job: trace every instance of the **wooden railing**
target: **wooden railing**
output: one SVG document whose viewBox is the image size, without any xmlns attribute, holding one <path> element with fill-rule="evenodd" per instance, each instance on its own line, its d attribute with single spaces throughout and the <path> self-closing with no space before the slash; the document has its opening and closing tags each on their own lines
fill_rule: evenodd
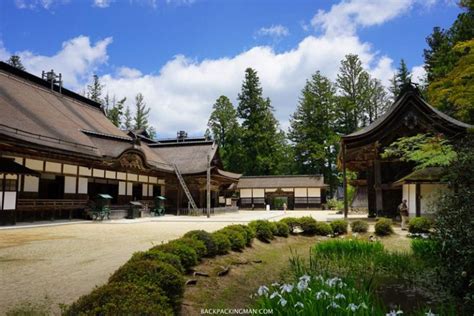
<svg viewBox="0 0 474 316">
<path fill-rule="evenodd" d="M 49 210 L 70 210 L 77 209 L 86 208 L 88 204 L 88 200 L 82 200 L 60 199 L 19 199 L 17 203 L 17 210 L 24 211 Z"/>
</svg>

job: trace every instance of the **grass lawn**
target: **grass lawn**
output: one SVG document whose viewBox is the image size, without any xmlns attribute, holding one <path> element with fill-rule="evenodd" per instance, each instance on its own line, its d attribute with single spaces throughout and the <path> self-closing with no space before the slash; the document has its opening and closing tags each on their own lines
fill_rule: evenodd
<svg viewBox="0 0 474 316">
<path fill-rule="evenodd" d="M 198 284 L 186 287 L 182 308 L 182 315 L 200 315 L 200 308 L 247 308 L 251 302 L 250 295 L 256 292 L 260 285 L 283 280 L 289 277 L 289 259 L 294 252 L 298 253 L 303 259 L 309 259 L 309 248 L 319 241 L 329 239 L 324 237 L 306 237 L 297 235 L 286 238 L 277 238 L 268 244 L 255 240 L 251 248 L 247 248 L 241 253 L 233 252 L 228 255 L 204 260 L 195 269 L 196 271 L 208 273 L 211 277 L 188 276 L 189 280 L 196 277 Z M 410 243 L 407 237 L 396 234 L 380 239 L 387 250 L 396 251 L 410 251 Z M 231 267 L 229 274 L 222 277 L 217 276 L 218 271 L 227 266 Z M 368 237 L 372 233 L 366 233 L 358 236 Z M 262 260 L 262 263 L 255 263 L 256 260 Z"/>
</svg>

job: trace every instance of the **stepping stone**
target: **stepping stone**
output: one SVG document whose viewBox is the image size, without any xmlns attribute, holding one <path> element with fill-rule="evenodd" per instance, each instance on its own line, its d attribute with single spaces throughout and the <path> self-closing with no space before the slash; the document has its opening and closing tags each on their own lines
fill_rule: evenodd
<svg viewBox="0 0 474 316">
<path fill-rule="evenodd" d="M 230 271 L 230 267 L 229 266 L 227 267 L 223 268 L 222 266 L 223 270 L 218 272 L 217 276 L 219 276 L 219 277 L 227 275 Z"/>
<path fill-rule="evenodd" d="M 185 284 L 185 285 L 189 286 L 190 285 L 196 285 L 198 281 L 197 279 L 190 279 L 186 281 Z"/>
</svg>

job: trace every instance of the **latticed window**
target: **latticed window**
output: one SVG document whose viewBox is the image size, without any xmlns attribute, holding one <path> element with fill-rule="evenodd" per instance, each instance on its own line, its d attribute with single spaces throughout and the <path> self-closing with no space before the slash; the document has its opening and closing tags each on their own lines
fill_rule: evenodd
<svg viewBox="0 0 474 316">
<path fill-rule="evenodd" d="M 16 191 L 17 185 L 17 180 L 13 179 L 4 179 L 6 180 L 0 179 L 0 190 L 11 191 Z M 4 190 L 4 186 L 5 184 L 5 188 Z"/>
</svg>

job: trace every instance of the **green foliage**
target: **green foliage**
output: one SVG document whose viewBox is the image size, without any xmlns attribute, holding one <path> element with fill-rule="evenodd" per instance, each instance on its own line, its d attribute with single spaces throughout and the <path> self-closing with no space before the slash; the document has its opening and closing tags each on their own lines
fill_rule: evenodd
<svg viewBox="0 0 474 316">
<path fill-rule="evenodd" d="M 408 229 L 410 233 L 429 233 L 432 226 L 432 221 L 429 219 L 425 217 L 413 217 L 415 218 L 411 218 L 409 222 Z"/>
<path fill-rule="evenodd" d="M 342 201 L 337 200 L 336 198 L 331 198 L 333 199 L 328 199 L 327 202 L 328 209 L 333 210 L 342 210 L 344 207 L 344 202 Z"/>
<path fill-rule="evenodd" d="M 333 233 L 338 235 L 341 234 L 346 234 L 348 229 L 348 222 L 345 220 L 336 220 L 329 223 L 333 230 Z"/>
<path fill-rule="evenodd" d="M 89 85 L 87 85 L 87 97 L 93 101 L 94 101 L 101 104 L 103 103 L 102 97 L 102 93 L 104 86 L 100 81 L 99 77 L 95 74 L 94 73 L 92 83 Z"/>
<path fill-rule="evenodd" d="M 190 247 L 195 250 L 196 254 L 197 254 L 198 260 L 207 255 L 207 250 L 206 246 L 204 242 L 196 238 L 193 238 L 183 237 L 172 241 L 171 243 L 176 244 L 183 244 Z"/>
<path fill-rule="evenodd" d="M 191 238 L 199 240 L 204 243 L 204 244 L 206 248 L 206 256 L 209 257 L 214 257 L 217 253 L 217 247 L 211 234 L 203 230 L 194 230 L 186 233 L 183 237 L 187 238 Z"/>
<path fill-rule="evenodd" d="M 415 256 L 416 256 L 432 264 L 438 259 L 437 254 L 440 249 L 439 243 L 430 239 L 422 239 L 416 238 L 411 240 L 411 248 Z"/>
<path fill-rule="evenodd" d="M 316 234 L 317 232 L 317 223 L 315 219 L 310 216 L 304 216 L 306 217 L 301 217 L 299 221 L 300 225 L 300 227 L 303 231 L 302 233 L 305 235 L 312 236 Z"/>
<path fill-rule="evenodd" d="M 129 106 L 126 106 L 124 114 L 123 128 L 128 131 L 132 129 L 133 127 L 132 120 L 133 120 L 131 112 Z"/>
<path fill-rule="evenodd" d="M 221 232 L 214 232 L 213 234 L 212 232 L 212 237 L 217 248 L 217 252 L 215 252 L 219 255 L 223 255 L 226 254 L 230 251 L 231 247 L 231 243 L 229 239 L 228 235 L 225 234 Z"/>
<path fill-rule="evenodd" d="M 269 221 L 263 220 L 255 220 L 257 221 L 252 221 L 249 223 L 249 227 L 251 227 L 255 232 L 257 240 L 258 239 L 263 242 L 270 242 L 273 238 L 273 232 L 272 225 Z"/>
<path fill-rule="evenodd" d="M 238 230 L 234 228 L 228 228 L 226 227 L 218 231 L 228 236 L 228 240 L 230 241 L 231 246 L 231 250 L 236 251 L 241 251 L 245 248 L 247 240 L 246 239 L 246 232 L 241 230 Z"/>
<path fill-rule="evenodd" d="M 263 97 L 259 79 L 256 71 L 248 67 L 245 72 L 245 79 L 242 85 L 241 93 L 238 96 L 239 104 L 237 108 L 238 117 L 242 120 L 242 129 L 241 140 L 243 156 L 243 170 L 244 174 L 259 175 L 277 174 L 283 172 L 281 163 L 285 161 L 285 153 L 287 150 L 287 146 L 284 133 L 279 129 L 279 125 L 273 114 L 273 107 L 271 106 L 270 99 Z"/>
<path fill-rule="evenodd" d="M 392 98 L 395 100 L 400 94 L 407 86 L 411 85 L 411 78 L 412 76 L 408 69 L 404 59 L 401 59 L 399 67 L 391 82 L 392 86 L 390 87 L 390 91 L 392 94 Z"/>
<path fill-rule="evenodd" d="M 173 254 L 164 252 L 157 250 L 152 249 L 147 251 L 134 253 L 132 257 L 129 262 L 148 260 L 156 262 L 163 262 L 169 264 L 174 267 L 181 272 L 185 272 L 180 259 L 178 256 Z"/>
<path fill-rule="evenodd" d="M 400 138 L 385 149 L 381 156 L 383 158 L 398 157 L 402 161 L 414 162 L 416 165 L 415 169 L 419 170 L 429 167 L 445 167 L 450 165 L 452 161 L 456 159 L 456 152 L 453 147 L 443 135 L 437 135 L 433 136 L 426 134 L 419 134 L 409 137 L 404 137 Z"/>
<path fill-rule="evenodd" d="M 137 130 L 141 130 L 139 129 L 147 130 L 149 127 L 148 119 L 149 115 L 149 113 L 151 109 L 146 107 L 146 103 L 144 101 L 144 96 L 140 93 L 138 93 L 135 97 L 135 113 L 134 122 L 135 120 L 134 129 Z"/>
<path fill-rule="evenodd" d="M 315 233 L 316 235 L 323 236 L 327 236 L 333 234 L 333 231 L 332 226 L 324 222 L 316 222 Z"/>
<path fill-rule="evenodd" d="M 289 235 L 289 229 L 288 225 L 282 222 L 276 222 L 272 223 L 274 224 L 276 228 L 276 232 L 273 234 L 276 236 L 284 237 L 288 237 Z"/>
<path fill-rule="evenodd" d="M 255 232 L 249 227 L 245 225 L 237 224 L 233 225 L 230 225 L 225 227 L 226 230 L 229 229 L 235 230 L 243 236 L 245 237 L 245 245 L 247 246 L 251 246 L 253 238 L 255 238 Z"/>
<path fill-rule="evenodd" d="M 16 68 L 24 71 L 26 70 L 21 61 L 21 60 L 20 56 L 16 55 L 12 55 L 6 62 L 8 64 Z"/>
<path fill-rule="evenodd" d="M 293 234 L 296 228 L 300 227 L 300 218 L 291 217 L 287 217 L 280 220 L 280 222 L 284 223 L 289 227 L 289 231 L 292 235 Z"/>
<path fill-rule="evenodd" d="M 394 232 L 392 226 L 393 223 L 391 219 L 387 218 L 379 218 L 376 223 L 375 226 L 375 234 L 379 236 L 385 236 L 390 235 Z"/>
<path fill-rule="evenodd" d="M 368 223 L 365 221 L 361 220 L 357 220 L 351 223 L 351 228 L 352 232 L 357 233 L 366 233 L 368 230 Z"/>
<path fill-rule="evenodd" d="M 188 270 L 194 266 L 198 264 L 198 256 L 196 250 L 190 246 L 183 243 L 180 243 L 175 241 L 171 241 L 171 242 L 161 245 L 153 247 L 152 250 L 157 250 L 177 255 L 180 258 L 181 264 L 185 270 Z"/>
<path fill-rule="evenodd" d="M 107 109 L 106 113 L 108 118 L 115 126 L 120 127 L 122 123 L 123 110 L 125 102 L 126 102 L 126 98 L 121 99 L 117 102 L 115 102 L 115 98 L 114 96 L 112 103 L 112 107 L 107 107 Z"/>
<path fill-rule="evenodd" d="M 171 305 L 178 309 L 184 290 L 184 280 L 182 274 L 175 268 L 169 264 L 162 262 L 156 262 L 148 260 L 141 261 L 135 261 L 127 263 L 114 272 L 109 279 L 109 283 L 132 283 L 144 287 L 150 286 L 152 287 L 156 286 L 162 289 L 165 295 L 169 298 Z"/>
<path fill-rule="evenodd" d="M 317 243 L 313 248 L 315 256 L 320 256 L 328 258 L 332 258 L 336 260 L 346 258 L 353 259 L 356 257 L 360 257 L 369 258 L 375 256 L 375 255 L 384 251 L 383 245 L 379 242 L 371 242 L 360 240 L 354 239 L 346 240 L 335 239 Z"/>
<path fill-rule="evenodd" d="M 97 288 L 90 293 L 79 298 L 76 302 L 69 306 L 63 314 L 68 316 L 83 315 L 146 315 L 169 316 L 174 315 L 173 311 L 169 305 L 169 301 L 162 290 L 158 286 L 149 284 L 145 286 L 138 285 L 134 283 L 113 282 Z"/>
<path fill-rule="evenodd" d="M 35 300 L 34 302 L 26 301 L 22 301 L 16 304 L 12 307 L 7 310 L 5 314 L 7 316 L 48 316 L 53 314 L 52 307 L 53 304 L 50 298 L 46 296 L 43 300 L 39 301 Z"/>
</svg>

